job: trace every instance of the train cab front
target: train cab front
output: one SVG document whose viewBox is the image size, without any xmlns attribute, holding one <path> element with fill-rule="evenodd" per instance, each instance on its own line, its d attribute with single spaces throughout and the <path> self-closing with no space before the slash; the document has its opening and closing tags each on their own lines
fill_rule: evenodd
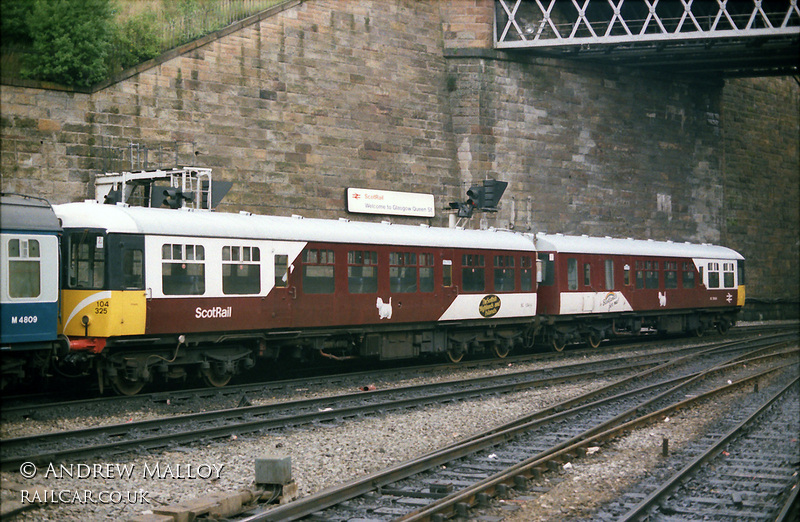
<svg viewBox="0 0 800 522">
<path fill-rule="evenodd" d="M 62 243 L 62 278 L 60 331 L 70 339 L 70 352 L 63 364 L 71 366 L 70 373 L 79 370 L 88 371 L 95 363 L 96 356 L 107 353 L 107 346 L 117 340 L 141 335 L 145 332 L 146 316 L 146 299 L 143 264 L 144 240 L 142 236 L 124 234 L 110 234 L 104 229 L 77 228 L 65 228 Z"/>
</svg>

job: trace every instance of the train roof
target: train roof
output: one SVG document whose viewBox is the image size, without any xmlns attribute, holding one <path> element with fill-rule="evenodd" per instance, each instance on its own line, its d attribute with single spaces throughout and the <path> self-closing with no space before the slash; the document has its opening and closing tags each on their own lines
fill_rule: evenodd
<svg viewBox="0 0 800 522">
<path fill-rule="evenodd" d="M 46 232 L 58 233 L 61 229 L 57 218 L 49 202 L 41 198 L 34 197 L 17 194 L 3 193 L 0 197 L 0 228 L 5 231 Z"/>
<path fill-rule="evenodd" d="M 109 232 L 154 235 L 256 239 L 407 246 L 534 251 L 532 238 L 528 235 L 498 229 L 482 230 L 469 230 L 395 224 L 307 218 L 257 215 L 248 213 L 226 213 L 201 210 L 148 208 L 119 205 L 107 205 L 88 201 L 53 206 L 64 228 L 85 228 L 104 229 Z"/>
<path fill-rule="evenodd" d="M 745 259 L 742 255 L 730 248 L 706 244 L 680 243 L 665 241 L 606 238 L 537 233 L 535 243 L 537 250 L 570 253 L 671 257 L 701 258 L 710 259 Z"/>
</svg>

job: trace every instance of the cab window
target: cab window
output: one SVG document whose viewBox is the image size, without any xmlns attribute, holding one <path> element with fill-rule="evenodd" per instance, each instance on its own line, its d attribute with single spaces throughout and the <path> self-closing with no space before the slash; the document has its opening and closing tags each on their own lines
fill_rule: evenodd
<svg viewBox="0 0 800 522">
<path fill-rule="evenodd" d="M 106 263 L 105 246 L 105 237 L 102 233 L 85 230 L 69 234 L 68 241 L 68 260 L 66 284 L 68 288 L 81 289 L 105 289 L 105 267 Z"/>
</svg>

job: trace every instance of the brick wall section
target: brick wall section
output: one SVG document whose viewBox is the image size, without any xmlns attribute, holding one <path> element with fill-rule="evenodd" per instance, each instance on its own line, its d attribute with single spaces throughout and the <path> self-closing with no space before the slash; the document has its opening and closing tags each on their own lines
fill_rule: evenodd
<svg viewBox="0 0 800 522">
<path fill-rule="evenodd" d="M 797 299 L 800 294 L 800 169 L 798 162 L 798 138 L 800 134 L 800 87 L 794 77 L 729 80 L 724 88 L 722 123 L 724 131 L 724 184 L 725 242 L 740 251 L 748 260 L 749 296 L 773 299 Z"/>
<path fill-rule="evenodd" d="M 493 46 L 494 0 L 456 0 L 451 2 L 441 2 L 442 28 L 444 47 L 448 49 L 481 48 L 490 50 Z"/>
<path fill-rule="evenodd" d="M 452 76 L 458 80 L 451 102 L 460 175 L 467 179 L 488 175 L 511 182 L 509 197 L 497 216 L 497 224 L 554 232 L 720 242 L 722 197 L 720 157 L 719 101 L 722 83 L 678 81 L 669 78 L 541 60 L 528 63 L 461 55 L 448 60 Z"/>
<path fill-rule="evenodd" d="M 704 81 L 498 53 L 492 50 L 493 1 L 459 0 L 451 2 L 310 0 L 169 59 L 91 94 L 2 85 L 0 95 L 3 190 L 42 195 L 57 203 L 92 197 L 95 174 L 126 167 L 108 154 L 108 147 L 147 146 L 155 166 L 194 165 L 214 168 L 216 179 L 235 181 L 234 188 L 219 210 L 329 217 L 344 217 L 344 191 L 347 186 L 434 193 L 439 208 L 464 197 L 466 187 L 490 176 L 510 182 L 498 213 L 487 217 L 488 224 L 526 230 L 722 243 L 742 250 L 749 258 L 750 296 L 797 298 L 798 87 L 791 79 L 728 82 Z M 445 225 L 447 215 L 441 211 L 431 224 Z"/>
</svg>

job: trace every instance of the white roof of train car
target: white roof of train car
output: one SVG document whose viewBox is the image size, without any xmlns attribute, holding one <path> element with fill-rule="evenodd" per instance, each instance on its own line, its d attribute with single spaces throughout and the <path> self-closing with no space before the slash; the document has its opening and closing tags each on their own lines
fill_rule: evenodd
<svg viewBox="0 0 800 522">
<path fill-rule="evenodd" d="M 99 204 L 93 201 L 57 205 L 53 207 L 64 228 L 96 228 L 118 233 L 199 237 L 214 237 L 365 244 L 506 250 L 535 251 L 531 236 L 499 229 L 481 230 L 469 230 L 394 224 L 260 215 L 245 213 L 228 213 L 177 209 L 162 209 Z"/>
<path fill-rule="evenodd" d="M 538 251 L 551 252 L 620 255 L 674 257 L 717 259 L 745 259 L 742 255 L 730 248 L 706 244 L 680 243 L 664 241 L 606 238 L 583 236 L 570 236 L 558 234 L 551 234 L 537 233 L 536 238 L 536 247 Z"/>
</svg>

